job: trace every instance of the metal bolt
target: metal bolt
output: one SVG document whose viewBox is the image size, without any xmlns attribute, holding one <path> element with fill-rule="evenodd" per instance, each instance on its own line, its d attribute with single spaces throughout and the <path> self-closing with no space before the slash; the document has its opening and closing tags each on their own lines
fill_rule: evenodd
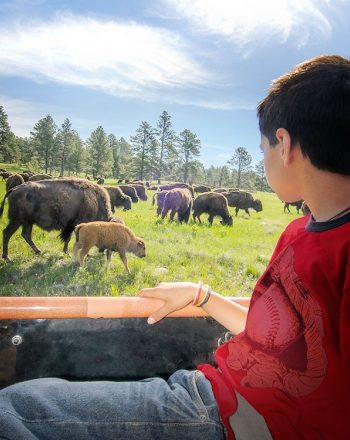
<svg viewBox="0 0 350 440">
<path fill-rule="evenodd" d="M 22 337 L 20 335 L 17 335 L 13 336 L 11 340 L 13 345 L 18 346 L 16 345 L 20 345 L 23 341 Z"/>
</svg>

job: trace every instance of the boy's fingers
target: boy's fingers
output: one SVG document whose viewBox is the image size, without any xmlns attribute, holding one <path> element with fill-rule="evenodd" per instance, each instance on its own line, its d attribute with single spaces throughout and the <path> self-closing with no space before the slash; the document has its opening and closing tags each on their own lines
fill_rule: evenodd
<svg viewBox="0 0 350 440">
<path fill-rule="evenodd" d="M 172 311 L 166 304 L 160 308 L 153 313 L 147 320 L 148 324 L 153 324 L 159 321 L 169 314 Z"/>
</svg>

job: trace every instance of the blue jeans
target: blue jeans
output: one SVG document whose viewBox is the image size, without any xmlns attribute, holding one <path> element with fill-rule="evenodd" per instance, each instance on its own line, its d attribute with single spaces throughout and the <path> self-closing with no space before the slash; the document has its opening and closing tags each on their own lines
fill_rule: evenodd
<svg viewBox="0 0 350 440">
<path fill-rule="evenodd" d="M 179 370 L 166 381 L 159 378 L 154 378 L 131 382 L 113 382 L 109 381 L 87 382 L 70 382 L 62 379 L 52 378 L 37 379 L 12 385 L 0 391 L 0 439 L 13 440 L 119 440 L 149 439 L 170 440 L 221 440 L 225 438 L 224 428 L 220 421 L 217 405 L 210 383 L 200 371 Z"/>
</svg>

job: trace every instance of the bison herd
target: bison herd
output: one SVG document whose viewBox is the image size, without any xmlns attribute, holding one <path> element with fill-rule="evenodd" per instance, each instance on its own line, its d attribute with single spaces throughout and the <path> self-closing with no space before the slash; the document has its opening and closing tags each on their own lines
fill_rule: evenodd
<svg viewBox="0 0 350 440">
<path fill-rule="evenodd" d="M 233 188 L 222 188 L 212 189 L 205 185 L 192 186 L 185 183 L 175 183 L 153 187 L 140 181 L 123 182 L 118 180 L 118 185 L 103 185 L 102 178 L 96 184 L 87 179 L 62 177 L 54 178 L 44 174 L 37 175 L 27 172 L 12 175 L 3 170 L 0 174 L 6 182 L 6 193 L 0 208 L 0 216 L 2 216 L 6 200 L 8 200 L 8 223 L 3 232 L 3 258 L 9 260 L 8 252 L 9 242 L 13 234 L 21 227 L 22 236 L 37 255 L 41 252 L 32 239 L 32 229 L 34 224 L 47 231 L 60 230 L 60 237 L 64 244 L 63 251 L 67 254 L 70 238 L 75 231 L 76 238 L 73 259 L 83 265 L 84 257 L 92 246 L 97 246 L 101 252 L 106 250 L 108 267 L 112 251 L 118 252 L 124 264 L 126 271 L 130 273 L 125 253 L 130 252 L 143 258 L 146 254 L 145 242 L 137 236 L 125 225 L 123 220 L 113 216 L 116 208 L 130 210 L 135 202 L 147 200 L 147 190 L 155 190 L 152 205 L 156 205 L 156 214 L 163 219 L 168 216 L 171 221 L 177 216 L 178 221 L 188 223 L 192 215 L 193 221 L 201 223 L 201 214 L 207 214 L 210 225 L 217 215 L 223 225 L 233 225 L 233 220 L 228 207 L 234 208 L 236 217 L 240 209 L 250 215 L 249 208 L 259 212 L 263 209 L 261 201 L 253 198 L 252 193 Z M 285 209 L 289 210 L 289 205 L 295 205 L 299 213 L 301 202 L 285 204 Z"/>
</svg>

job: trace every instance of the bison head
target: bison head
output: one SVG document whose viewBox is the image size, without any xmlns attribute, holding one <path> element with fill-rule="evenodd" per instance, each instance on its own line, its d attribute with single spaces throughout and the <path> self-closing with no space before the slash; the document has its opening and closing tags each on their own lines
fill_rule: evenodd
<svg viewBox="0 0 350 440">
<path fill-rule="evenodd" d="M 253 209 L 257 212 L 259 212 L 263 210 L 262 206 L 262 202 L 260 200 L 256 199 L 255 201 L 254 199 L 253 205 Z"/>
<path fill-rule="evenodd" d="M 226 225 L 231 226 L 233 225 L 233 219 L 231 215 L 229 215 L 220 222 L 222 225 Z"/>
<path fill-rule="evenodd" d="M 122 204 L 124 208 L 124 210 L 128 210 L 131 209 L 132 204 L 131 197 L 127 196 L 124 196 L 122 202 Z"/>
<path fill-rule="evenodd" d="M 145 243 L 142 239 L 138 238 L 136 243 L 134 243 L 132 252 L 137 256 L 142 258 L 146 256 L 146 252 Z"/>
</svg>

